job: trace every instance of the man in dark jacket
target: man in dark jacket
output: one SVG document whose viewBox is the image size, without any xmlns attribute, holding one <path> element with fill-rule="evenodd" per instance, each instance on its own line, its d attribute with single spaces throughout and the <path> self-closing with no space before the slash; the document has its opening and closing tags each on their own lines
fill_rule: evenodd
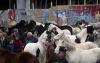
<svg viewBox="0 0 100 63">
<path fill-rule="evenodd" d="M 27 28 L 25 28 L 23 33 L 22 34 L 20 38 L 24 46 L 25 46 L 25 39 L 27 36 L 27 32 L 28 32 Z"/>
<path fill-rule="evenodd" d="M 28 32 L 27 35 L 27 37 L 25 39 L 25 44 L 24 44 L 26 47 L 26 44 L 31 43 L 37 43 L 38 41 L 38 39 L 37 38 L 33 36 L 32 32 Z"/>
<path fill-rule="evenodd" d="M 68 51 L 64 48 L 66 47 L 61 46 L 59 49 L 59 53 L 56 58 L 55 61 L 55 63 L 68 63 L 68 62 L 65 57 L 66 55 L 66 51 Z"/>
<path fill-rule="evenodd" d="M 55 55 L 54 51 L 55 49 L 52 44 L 50 39 L 47 39 L 45 45 L 47 46 L 46 59 L 46 63 L 54 63 Z"/>
</svg>

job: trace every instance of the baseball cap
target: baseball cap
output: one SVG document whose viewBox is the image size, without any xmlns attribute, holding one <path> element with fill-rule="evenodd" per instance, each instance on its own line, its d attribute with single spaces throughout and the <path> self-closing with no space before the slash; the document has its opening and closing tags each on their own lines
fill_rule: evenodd
<svg viewBox="0 0 100 63">
<path fill-rule="evenodd" d="M 64 46 L 60 46 L 59 51 L 67 51 Z"/>
</svg>

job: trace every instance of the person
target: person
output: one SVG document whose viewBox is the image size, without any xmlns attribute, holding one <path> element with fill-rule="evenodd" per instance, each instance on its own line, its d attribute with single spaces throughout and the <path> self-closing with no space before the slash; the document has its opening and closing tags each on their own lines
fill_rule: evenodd
<svg viewBox="0 0 100 63">
<path fill-rule="evenodd" d="M 8 45 L 11 39 L 15 39 L 16 32 L 13 30 L 11 30 L 11 34 L 7 37 L 7 39 Z"/>
<path fill-rule="evenodd" d="M 56 35 L 59 33 L 56 31 L 56 27 L 55 27 L 50 31 L 52 32 Z"/>
<path fill-rule="evenodd" d="M 37 38 L 33 36 L 32 32 L 27 32 L 27 37 L 25 39 L 25 44 L 23 45 L 27 46 L 25 45 L 31 42 L 32 43 L 37 43 L 38 41 L 38 39 Z"/>
<path fill-rule="evenodd" d="M 2 31 L 4 30 L 0 29 L 0 33 L 4 32 Z"/>
<path fill-rule="evenodd" d="M 27 28 L 25 28 L 23 34 L 22 32 L 21 38 L 20 36 L 22 43 L 23 41 L 24 47 L 25 45 L 25 39 L 27 36 L 27 32 L 28 32 Z"/>
<path fill-rule="evenodd" d="M 7 39 L 9 30 L 6 26 L 3 30 L 3 35 L 5 38 L 6 39 Z"/>
<path fill-rule="evenodd" d="M 0 48 L 4 48 L 5 50 L 7 43 L 7 42 L 4 36 L 3 37 L 3 33 L 0 33 Z"/>
<path fill-rule="evenodd" d="M 59 54 L 57 56 L 55 60 L 55 63 L 68 63 L 68 62 L 65 57 L 66 55 L 66 51 L 68 51 L 64 48 L 66 47 L 60 46 L 59 50 Z"/>
<path fill-rule="evenodd" d="M 6 49 L 12 52 L 14 52 L 14 48 L 13 39 L 10 39 L 10 41 L 8 45 L 7 44 Z"/>
<path fill-rule="evenodd" d="M 19 32 L 17 28 L 12 29 L 14 30 L 14 34 L 16 35 L 20 33 Z M 19 37 L 20 39 L 20 36 Z"/>
<path fill-rule="evenodd" d="M 54 63 L 55 55 L 54 51 L 55 49 L 52 44 L 50 39 L 47 39 L 45 45 L 47 46 L 46 57 L 46 63 Z"/>
<path fill-rule="evenodd" d="M 14 51 L 15 53 L 20 52 L 22 51 L 23 47 L 22 41 L 19 39 L 19 35 L 15 35 L 15 39 L 13 41 L 14 47 Z"/>
</svg>

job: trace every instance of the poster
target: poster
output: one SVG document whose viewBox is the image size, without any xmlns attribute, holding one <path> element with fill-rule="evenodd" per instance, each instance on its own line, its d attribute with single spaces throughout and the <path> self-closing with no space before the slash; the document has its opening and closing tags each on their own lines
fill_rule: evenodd
<svg viewBox="0 0 100 63">
<path fill-rule="evenodd" d="M 15 9 L 8 9 L 8 24 L 11 25 L 15 25 L 16 23 L 16 17 L 15 13 L 16 15 Z"/>
</svg>

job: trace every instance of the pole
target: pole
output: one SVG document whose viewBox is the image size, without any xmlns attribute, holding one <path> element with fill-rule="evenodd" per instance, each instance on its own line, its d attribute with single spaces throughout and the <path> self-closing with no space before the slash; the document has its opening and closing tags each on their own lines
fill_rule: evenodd
<svg viewBox="0 0 100 63">
<path fill-rule="evenodd" d="M 52 6 L 52 0 L 51 2 L 51 8 Z"/>
<path fill-rule="evenodd" d="M 45 2 L 45 10 L 47 7 L 47 0 Z"/>
<path fill-rule="evenodd" d="M 37 10 L 37 0 L 35 0 L 35 6 Z"/>
<path fill-rule="evenodd" d="M 14 10 L 15 8 L 15 3 L 14 5 Z"/>
<path fill-rule="evenodd" d="M 32 9 L 34 9 L 34 1 L 32 0 Z"/>
<path fill-rule="evenodd" d="M 9 7 L 11 10 L 11 0 L 9 0 Z"/>
<path fill-rule="evenodd" d="M 84 0 L 84 5 L 86 5 L 86 0 Z"/>
<path fill-rule="evenodd" d="M 79 0 L 78 1 L 78 6 L 79 4 Z"/>
<path fill-rule="evenodd" d="M 98 0 L 97 1 L 97 6 L 98 4 Z"/>
<path fill-rule="evenodd" d="M 40 2 L 40 8 L 42 8 L 42 0 Z"/>
<path fill-rule="evenodd" d="M 70 6 L 71 4 L 71 0 L 70 1 Z"/>
<path fill-rule="evenodd" d="M 56 1 L 56 7 L 57 5 L 57 0 Z"/>
</svg>

